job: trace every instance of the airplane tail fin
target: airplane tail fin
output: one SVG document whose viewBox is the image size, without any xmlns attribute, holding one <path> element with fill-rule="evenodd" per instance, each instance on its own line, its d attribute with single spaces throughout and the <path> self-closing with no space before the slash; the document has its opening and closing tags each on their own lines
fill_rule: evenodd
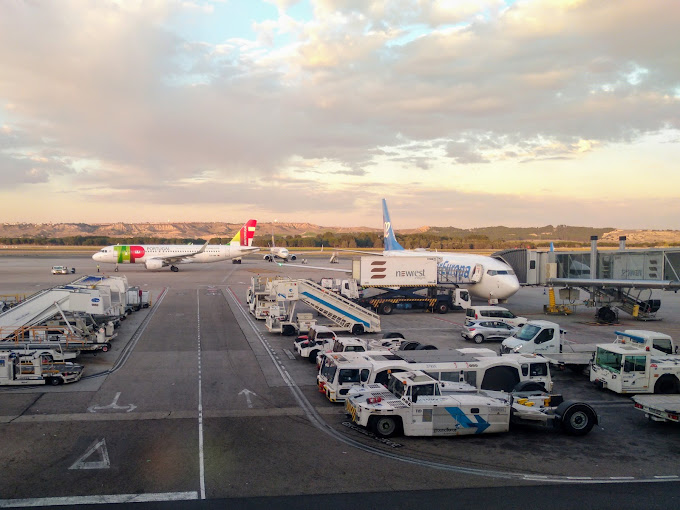
<svg viewBox="0 0 680 510">
<path fill-rule="evenodd" d="M 244 224 L 231 241 L 229 245 L 246 246 L 251 246 L 253 241 L 255 230 L 258 221 L 254 219 L 250 219 Z"/>
<path fill-rule="evenodd" d="M 388 251 L 391 250 L 403 250 L 404 248 L 397 242 L 395 234 L 391 223 L 387 206 L 385 199 L 382 199 L 383 211 L 384 242 L 384 250 Z"/>
</svg>

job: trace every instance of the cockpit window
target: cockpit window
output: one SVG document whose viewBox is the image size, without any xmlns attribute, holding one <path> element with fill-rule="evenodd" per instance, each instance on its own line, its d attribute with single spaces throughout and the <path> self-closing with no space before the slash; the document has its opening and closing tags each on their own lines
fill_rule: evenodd
<svg viewBox="0 0 680 510">
<path fill-rule="evenodd" d="M 515 275 L 514 271 L 510 269 L 506 270 L 487 270 L 487 274 L 490 276 L 503 275 Z"/>
</svg>

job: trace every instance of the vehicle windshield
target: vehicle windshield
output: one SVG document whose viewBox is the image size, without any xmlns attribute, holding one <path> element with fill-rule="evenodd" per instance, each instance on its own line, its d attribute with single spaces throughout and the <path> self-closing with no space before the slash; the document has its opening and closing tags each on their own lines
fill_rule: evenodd
<svg viewBox="0 0 680 510">
<path fill-rule="evenodd" d="M 601 347 L 598 347 L 596 352 L 595 365 L 602 368 L 606 369 L 614 373 L 620 373 L 621 362 L 622 360 L 622 355 L 610 351 Z"/>
<path fill-rule="evenodd" d="M 321 376 L 325 377 L 328 382 L 332 382 L 334 380 L 337 369 L 337 366 L 333 364 L 324 364 L 322 367 L 320 374 Z"/>
<path fill-rule="evenodd" d="M 533 339 L 536 335 L 536 334 L 542 329 L 538 326 L 527 324 L 518 332 L 514 336 L 518 339 L 527 341 Z"/>
<path fill-rule="evenodd" d="M 388 390 L 399 398 L 403 397 L 405 390 L 405 386 L 400 380 L 395 377 L 391 377 L 388 384 Z"/>
<path fill-rule="evenodd" d="M 339 384 L 350 383 L 360 383 L 360 376 L 359 369 L 341 369 L 339 373 Z"/>
</svg>

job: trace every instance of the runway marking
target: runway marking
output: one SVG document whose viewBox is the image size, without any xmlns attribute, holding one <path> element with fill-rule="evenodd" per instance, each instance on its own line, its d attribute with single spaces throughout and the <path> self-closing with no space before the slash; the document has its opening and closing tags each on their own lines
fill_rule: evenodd
<svg viewBox="0 0 680 510">
<path fill-rule="evenodd" d="M 78 469 L 106 469 L 110 468 L 110 462 L 108 452 L 106 446 L 105 439 L 100 439 L 102 440 L 95 441 L 85 453 L 69 467 L 69 470 Z M 85 460 L 98 451 L 102 457 L 100 461 L 87 461 Z"/>
<path fill-rule="evenodd" d="M 173 501 L 185 501 L 198 499 L 197 491 L 189 492 L 154 493 L 144 494 L 125 494 L 103 495 L 59 497 L 36 498 L 22 499 L 10 499 L 0 500 L 0 508 L 10 508 L 45 506 L 61 506 L 124 503 L 158 502 Z"/>
<path fill-rule="evenodd" d="M 365 452 L 411 465 L 458 473 L 495 479 L 518 480 L 534 480 L 537 475 L 515 471 L 506 471 L 462 466 L 410 457 L 364 444 L 345 435 L 336 430 L 328 424 L 311 404 L 284 366 L 277 362 L 271 348 L 267 346 L 267 341 L 252 318 L 240 304 L 232 288 L 228 287 L 229 292 L 245 320 L 250 326 L 267 353 L 297 402 L 312 425 L 341 443 Z M 653 483 L 669 481 L 669 478 L 662 478 L 651 476 L 645 478 L 619 479 L 613 479 L 609 477 L 573 477 L 561 475 L 548 475 L 544 478 L 540 478 L 540 482 L 557 483 L 581 484 L 626 483 Z"/>
<path fill-rule="evenodd" d="M 126 406 L 120 406 L 117 404 L 119 397 L 120 399 L 121 392 L 117 392 L 112 403 L 106 406 L 94 406 L 88 407 L 88 412 L 92 413 L 96 413 L 98 411 L 107 410 L 111 409 L 112 410 L 125 410 L 125 412 L 130 412 L 134 410 L 137 406 L 133 404 L 130 404 Z"/>
<path fill-rule="evenodd" d="M 205 488 L 204 446 L 203 429 L 203 417 L 202 394 L 202 380 L 201 357 L 201 339 L 200 316 L 200 301 L 199 288 L 196 292 L 197 298 L 197 340 L 198 362 L 198 423 L 199 445 L 199 465 L 200 487 L 200 499 L 205 499 L 206 495 Z"/>
<path fill-rule="evenodd" d="M 239 394 L 240 395 L 245 395 L 248 408 L 252 410 L 253 403 L 252 405 L 251 395 L 256 396 L 258 396 L 253 392 L 247 389 L 243 389 Z"/>
</svg>

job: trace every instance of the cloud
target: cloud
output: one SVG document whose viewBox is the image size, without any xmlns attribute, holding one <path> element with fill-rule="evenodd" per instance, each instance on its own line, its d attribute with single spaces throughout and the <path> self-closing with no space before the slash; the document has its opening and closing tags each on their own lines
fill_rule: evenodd
<svg viewBox="0 0 680 510">
<path fill-rule="evenodd" d="M 214 183 L 273 179 L 292 171 L 292 161 L 325 161 L 317 171 L 320 180 L 340 173 L 357 180 L 358 201 L 367 202 L 371 196 L 362 180 L 371 178 L 382 160 L 417 171 L 433 172 L 435 158 L 448 156 L 457 164 L 445 172 L 464 172 L 461 165 L 505 161 L 574 161 L 616 142 L 633 142 L 648 133 L 680 128 L 680 60 L 673 48 L 680 47 L 680 35 L 676 29 L 680 6 L 660 0 L 607 2 L 585 1 L 523 1 L 508 6 L 502 1 L 348 0 L 313 0 L 309 18 L 293 18 L 298 3 L 293 0 L 270 0 L 278 9 L 278 18 L 251 21 L 256 35 L 250 40 L 219 33 L 218 44 L 186 39 L 176 27 L 186 10 L 195 22 L 215 22 L 219 9 L 200 2 L 91 3 L 72 0 L 56 3 L 0 2 L 0 105 L 0 123 L 14 131 L 30 133 L 31 141 L 0 136 L 0 169 L 8 183 L 57 182 L 65 190 L 84 181 L 98 189 L 125 189 L 129 196 L 150 196 L 169 206 L 171 199 L 189 202 L 217 196 L 202 186 L 187 187 L 186 181 L 206 179 Z M 32 156 L 47 157 L 47 162 L 32 161 Z M 5 176 L 10 167 L 19 172 Z"/>
</svg>

